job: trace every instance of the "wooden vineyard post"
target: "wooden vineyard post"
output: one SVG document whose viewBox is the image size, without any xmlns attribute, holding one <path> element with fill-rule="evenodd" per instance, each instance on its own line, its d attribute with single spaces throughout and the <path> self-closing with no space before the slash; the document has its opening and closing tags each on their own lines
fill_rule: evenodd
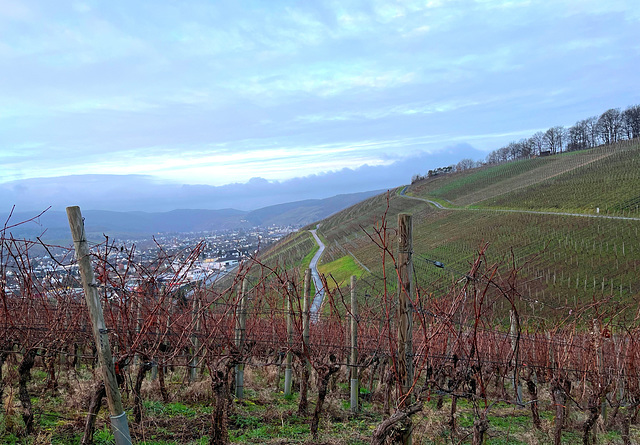
<svg viewBox="0 0 640 445">
<path fill-rule="evenodd" d="M 136 304 L 136 325 L 135 330 L 136 334 L 136 338 L 140 336 L 141 330 L 141 326 L 142 322 L 141 317 L 142 294 L 138 292 L 138 298 Z M 140 359 L 139 354 L 137 351 L 134 356 L 133 363 L 134 366 L 138 366 Z"/>
<path fill-rule="evenodd" d="M 303 331 L 302 337 L 303 341 L 303 352 L 304 360 L 301 379 L 300 382 L 300 398 L 298 410 L 298 414 L 306 417 L 308 408 L 308 394 L 311 366 L 309 358 L 310 354 L 310 346 L 309 342 L 310 338 L 310 313 L 311 299 L 310 295 L 311 269 L 307 268 L 305 272 L 304 282 L 303 305 L 302 323 Z"/>
<path fill-rule="evenodd" d="M 350 368 L 350 408 L 352 413 L 358 413 L 358 405 L 359 387 L 357 363 L 358 357 L 357 344 L 357 332 L 358 328 L 357 311 L 356 276 L 351 276 L 351 327 L 351 336 L 350 343 L 351 347 Z"/>
<path fill-rule="evenodd" d="M 95 279 L 87 242 L 82 215 L 79 206 L 66 207 L 70 229 L 74 243 L 75 252 L 83 286 L 97 348 L 99 361 L 101 365 L 110 415 L 111 425 L 116 445 L 130 445 L 131 441 L 126 413 L 124 412 L 118 386 L 108 335 L 98 292 L 98 286 Z"/>
<path fill-rule="evenodd" d="M 292 362 L 293 358 L 291 350 L 293 346 L 293 318 L 292 289 L 291 283 L 288 283 L 287 288 L 287 338 L 288 350 L 286 358 L 285 378 L 284 389 L 284 395 L 288 397 L 291 393 L 292 383 Z"/>
<path fill-rule="evenodd" d="M 398 214 L 398 256 L 397 260 L 398 274 L 398 309 L 397 313 L 398 333 L 398 376 L 402 390 L 401 400 L 397 408 L 406 409 L 411 403 L 410 391 L 413 383 L 413 361 L 412 338 L 412 309 L 411 299 L 413 295 L 413 283 L 412 276 L 413 272 L 412 257 L 412 219 L 410 214 Z M 411 445 L 412 441 L 411 426 L 410 424 L 403 436 L 402 441 L 403 445 Z"/>
<path fill-rule="evenodd" d="M 606 380 L 605 373 L 604 358 L 601 341 L 602 327 L 598 319 L 593 319 L 593 325 L 592 336 L 594 345 L 594 349 L 596 353 L 596 366 L 598 374 L 598 381 L 602 382 Z M 606 397 L 602 397 L 601 404 L 601 416 L 606 425 L 608 418 L 607 405 L 607 401 Z"/>
<path fill-rule="evenodd" d="M 246 323 L 246 314 L 247 284 L 246 280 L 243 280 L 241 285 L 238 286 L 240 293 L 238 304 L 236 311 L 235 346 L 241 358 L 245 341 Z M 244 364 L 240 363 L 235 366 L 235 392 L 236 398 L 241 399 L 243 398 L 244 383 Z"/>
<path fill-rule="evenodd" d="M 201 304 L 197 292 L 194 292 L 192 306 L 192 324 L 194 325 L 194 329 L 192 337 L 192 355 L 189 367 L 189 382 L 194 383 L 197 377 L 198 355 L 198 351 L 200 346 L 198 336 L 200 329 L 200 312 Z"/>
<path fill-rule="evenodd" d="M 311 274 L 311 270 L 309 267 L 305 272 L 304 286 L 303 317 L 303 346 L 305 354 L 306 355 L 309 349 L 310 327 L 310 290 Z M 308 367 L 310 366 L 308 358 L 305 358 Z"/>
<path fill-rule="evenodd" d="M 519 362 L 518 357 L 519 353 L 518 346 L 518 338 L 520 329 L 517 317 L 515 312 L 512 308 L 510 311 L 510 335 L 512 351 L 515 367 L 514 365 L 513 383 L 516 399 L 516 405 L 520 407 L 524 407 L 522 393 L 522 388 L 519 375 Z"/>
</svg>

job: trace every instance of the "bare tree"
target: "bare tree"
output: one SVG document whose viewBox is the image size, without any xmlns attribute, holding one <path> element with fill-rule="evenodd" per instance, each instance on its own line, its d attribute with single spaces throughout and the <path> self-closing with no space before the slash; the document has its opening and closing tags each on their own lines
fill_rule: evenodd
<svg viewBox="0 0 640 445">
<path fill-rule="evenodd" d="M 567 151 L 571 151 L 582 150 L 586 149 L 590 147 L 589 140 L 589 133 L 587 124 L 585 120 L 580 120 L 574 125 L 568 129 L 567 134 L 568 141 L 567 142 Z"/>
<path fill-rule="evenodd" d="M 533 155 L 539 155 L 543 150 L 545 146 L 544 141 L 544 137 L 545 133 L 541 132 L 537 132 L 529 138 L 529 143 L 531 147 Z"/>
<path fill-rule="evenodd" d="M 467 158 L 466 158 L 459 161 L 455 168 L 457 172 L 458 171 L 462 171 L 476 167 L 476 162 L 471 159 Z"/>
<path fill-rule="evenodd" d="M 561 126 L 556 126 L 548 129 L 544 134 L 544 143 L 546 148 L 553 154 L 560 152 L 562 152 L 563 148 L 565 129 Z"/>
<path fill-rule="evenodd" d="M 624 130 L 628 139 L 640 137 L 640 105 L 634 105 L 628 107 L 623 113 L 623 120 Z"/>
<path fill-rule="evenodd" d="M 510 160 L 509 149 L 508 145 L 499 149 L 498 150 L 498 157 L 501 163 L 502 162 L 506 162 Z"/>
<path fill-rule="evenodd" d="M 600 117 L 597 124 L 598 130 L 605 144 L 612 144 L 621 139 L 623 126 L 623 116 L 618 107 L 614 109 L 610 109 L 604 112 Z"/>
<path fill-rule="evenodd" d="M 498 150 L 494 150 L 487 155 L 486 159 L 486 163 L 490 165 L 498 164 L 499 162 Z"/>
<path fill-rule="evenodd" d="M 522 158 L 530 158 L 533 153 L 534 149 L 533 145 L 530 138 L 523 138 L 517 143 L 520 147 L 520 154 Z"/>
<path fill-rule="evenodd" d="M 520 144 L 514 141 L 512 141 L 506 147 L 509 160 L 514 160 L 519 159 L 522 157 Z"/>
<path fill-rule="evenodd" d="M 598 129 L 598 116 L 593 116 L 583 120 L 585 127 L 587 133 L 588 141 L 588 147 L 591 148 L 595 147 L 600 144 L 600 137 Z"/>
</svg>

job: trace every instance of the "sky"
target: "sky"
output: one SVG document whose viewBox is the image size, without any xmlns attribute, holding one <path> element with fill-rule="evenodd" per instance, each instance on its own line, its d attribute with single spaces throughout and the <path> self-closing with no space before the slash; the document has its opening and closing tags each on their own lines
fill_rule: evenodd
<svg viewBox="0 0 640 445">
<path fill-rule="evenodd" d="M 104 189 L 114 182 L 135 195 L 130 181 L 142 181 L 140 187 L 189 187 L 229 192 L 229 185 L 250 190 L 299 188 L 298 194 L 288 189 L 286 199 L 328 196 L 335 193 L 380 189 L 409 182 L 412 175 L 468 157 L 478 161 L 502 145 L 556 125 L 573 125 L 577 120 L 639 103 L 640 11 L 635 0 L 508 0 L 340 0 L 100 1 L 0 0 L 0 177 L 1 205 L 42 206 L 33 200 L 48 194 L 58 197 L 85 175 L 95 175 L 95 189 Z M 220 200 L 205 206 L 227 205 Z"/>
</svg>

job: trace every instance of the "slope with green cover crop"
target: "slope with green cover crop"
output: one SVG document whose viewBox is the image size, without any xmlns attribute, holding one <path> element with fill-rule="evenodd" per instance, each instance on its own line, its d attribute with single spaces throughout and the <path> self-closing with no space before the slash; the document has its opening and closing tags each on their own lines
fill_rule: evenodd
<svg viewBox="0 0 640 445">
<path fill-rule="evenodd" d="M 481 202 L 478 206 L 485 207 L 542 210 L 557 210 L 571 212 L 596 214 L 598 212 L 612 215 L 631 216 L 640 216 L 640 143 L 627 148 L 612 150 L 609 155 L 596 162 L 584 165 L 547 179 L 529 187 L 519 189 Z M 568 157 L 577 156 L 573 152 L 560 156 Z"/>
<path fill-rule="evenodd" d="M 610 156 L 616 159 L 638 156 L 638 145 L 630 146 L 622 145 L 602 146 L 587 150 L 560 154 L 551 156 L 520 160 L 492 166 L 486 166 L 446 175 L 440 175 L 420 181 L 410 187 L 407 193 L 413 196 L 442 198 L 457 206 L 476 204 L 499 197 L 517 190 L 524 195 L 528 195 L 530 189 L 534 195 L 537 191 L 529 188 L 534 185 L 540 185 L 560 176 L 576 171 L 598 172 L 597 176 L 608 175 L 613 172 L 623 178 L 626 173 L 633 173 L 633 165 L 619 166 L 623 171 L 616 171 L 604 164 Z M 616 190 L 620 185 L 614 184 L 608 190 Z M 593 182 L 599 182 L 594 176 Z"/>
<path fill-rule="evenodd" d="M 589 150 L 515 162 L 429 178 L 411 185 L 405 192 L 409 196 L 448 201 L 451 208 L 437 209 L 427 202 L 400 196 L 398 190 L 366 200 L 323 221 L 319 230 L 328 242 L 322 262 L 333 266 L 348 257 L 353 259 L 352 265 L 368 286 L 381 290 L 383 277 L 387 276 L 387 290 L 395 292 L 394 265 L 390 256 L 382 267 L 382 227 L 388 227 L 386 245 L 392 255 L 395 251 L 395 227 L 398 213 L 413 214 L 414 271 L 416 284 L 426 292 L 442 292 L 466 274 L 480 248 L 488 244 L 487 259 L 502 264 L 505 272 L 511 267 L 518 267 L 518 291 L 522 297 L 521 303 L 532 315 L 559 316 L 558 307 L 589 301 L 595 298 L 613 298 L 620 304 L 630 304 L 640 293 L 640 247 L 638 233 L 640 220 L 630 218 L 637 210 L 632 205 L 640 187 L 638 145 L 629 144 Z M 609 206 L 601 205 L 600 216 L 613 215 L 615 208 L 623 218 L 598 218 L 592 202 L 608 202 Z M 591 213 L 593 217 L 561 214 L 565 213 Z M 474 208 L 454 207 L 476 201 Z M 341 284 L 345 287 L 349 280 L 345 275 Z M 327 274 L 333 267 L 321 266 Z M 442 263 L 445 267 L 434 267 L 434 262 Z"/>
<path fill-rule="evenodd" d="M 273 266 L 278 265 L 286 267 L 302 267 L 306 261 L 307 267 L 310 260 L 312 251 L 317 250 L 317 246 L 311 234 L 306 231 L 300 231 L 288 235 L 276 245 L 270 247 L 264 252 L 260 254 L 261 262 L 268 265 Z"/>
</svg>

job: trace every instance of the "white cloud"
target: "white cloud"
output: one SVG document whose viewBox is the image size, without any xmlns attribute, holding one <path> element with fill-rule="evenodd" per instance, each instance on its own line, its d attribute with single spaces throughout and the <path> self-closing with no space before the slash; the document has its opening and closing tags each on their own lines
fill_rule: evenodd
<svg viewBox="0 0 640 445">
<path fill-rule="evenodd" d="M 387 162 L 387 155 L 406 156 L 417 151 L 434 152 L 454 141 L 464 141 L 487 152 L 511 137 L 526 136 L 530 130 L 578 120 L 613 106 L 623 107 L 640 101 L 637 85 L 637 34 L 638 8 L 623 0 L 608 2 L 594 0 L 553 2 L 406 0 L 284 2 L 126 2 L 10 2 L 0 0 L 0 20 L 3 36 L 0 46 L 0 137 L 3 143 L 3 178 L 36 175 L 60 175 L 85 169 L 153 173 L 206 181 L 206 173 L 216 171 L 214 181 L 233 176 L 290 177 L 311 168 L 327 169 Z"/>
<path fill-rule="evenodd" d="M 471 99 L 455 99 L 436 102 L 424 103 L 420 102 L 391 106 L 379 107 L 375 108 L 371 107 L 361 110 L 354 110 L 339 112 L 330 112 L 319 114 L 302 115 L 295 118 L 298 121 L 309 123 L 315 123 L 325 121 L 345 121 L 361 119 L 377 120 L 392 116 L 413 115 L 426 115 L 436 113 L 450 112 L 459 108 L 477 105 L 478 101 Z"/>
<path fill-rule="evenodd" d="M 270 75 L 255 76 L 247 79 L 240 79 L 232 82 L 226 86 L 250 98 L 269 97 L 277 97 L 283 94 L 285 98 L 289 95 L 303 93 L 312 94 L 323 97 L 337 96 L 351 90 L 376 89 L 387 89 L 413 83 L 416 79 L 416 74 L 412 72 L 407 72 L 397 69 L 376 69 L 372 67 L 361 66 L 356 63 L 346 64 L 339 64 L 333 63 L 326 66 L 300 67 Z"/>
</svg>

